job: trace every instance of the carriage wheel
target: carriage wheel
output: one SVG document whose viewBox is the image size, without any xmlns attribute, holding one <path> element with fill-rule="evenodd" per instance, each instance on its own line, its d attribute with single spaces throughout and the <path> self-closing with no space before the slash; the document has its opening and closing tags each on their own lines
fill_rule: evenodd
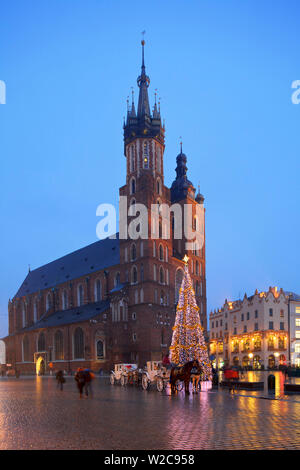
<svg viewBox="0 0 300 470">
<path fill-rule="evenodd" d="M 147 375 L 144 374 L 142 377 L 142 387 L 145 391 L 146 390 L 149 388 L 149 383 Z"/>
<path fill-rule="evenodd" d="M 161 392 L 164 390 L 164 382 L 162 378 L 163 377 L 158 377 L 157 380 L 157 389 L 160 393 Z"/>
<path fill-rule="evenodd" d="M 124 386 L 125 386 L 127 382 L 127 378 L 123 375 L 122 374 L 120 381 L 121 385 Z"/>
<path fill-rule="evenodd" d="M 115 384 L 115 379 L 114 374 L 111 374 L 110 377 L 110 384 L 113 385 Z"/>
</svg>

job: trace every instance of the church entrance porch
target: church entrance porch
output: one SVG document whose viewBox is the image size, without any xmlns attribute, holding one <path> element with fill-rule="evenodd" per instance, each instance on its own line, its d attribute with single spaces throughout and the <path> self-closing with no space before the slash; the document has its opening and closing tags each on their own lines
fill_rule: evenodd
<svg viewBox="0 0 300 470">
<path fill-rule="evenodd" d="M 34 359 L 35 365 L 36 375 L 45 375 L 47 362 L 47 354 L 46 352 L 43 352 L 39 353 L 35 353 L 34 355 Z"/>
</svg>

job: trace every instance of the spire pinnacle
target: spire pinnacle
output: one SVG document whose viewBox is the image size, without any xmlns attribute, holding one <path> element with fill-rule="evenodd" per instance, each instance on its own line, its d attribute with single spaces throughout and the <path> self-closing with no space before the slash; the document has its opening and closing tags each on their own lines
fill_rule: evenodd
<svg viewBox="0 0 300 470">
<path fill-rule="evenodd" d="M 144 57 L 144 48 L 145 42 L 143 38 L 141 42 L 142 48 L 142 58 L 141 75 L 137 78 L 137 83 L 140 89 L 139 94 L 138 109 L 137 113 L 138 117 L 142 117 L 146 116 L 151 117 L 149 102 L 148 93 L 148 89 L 150 82 L 150 78 L 146 75 Z M 143 35 L 146 33 L 143 31 Z"/>
</svg>

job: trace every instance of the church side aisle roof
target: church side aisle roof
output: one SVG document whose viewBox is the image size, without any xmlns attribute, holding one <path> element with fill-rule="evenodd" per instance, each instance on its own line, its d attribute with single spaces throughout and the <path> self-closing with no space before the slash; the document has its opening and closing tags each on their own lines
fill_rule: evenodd
<svg viewBox="0 0 300 470">
<path fill-rule="evenodd" d="M 34 324 L 19 331 L 16 333 L 23 333 L 44 328 L 63 326 L 64 325 L 82 322 L 86 321 L 108 310 L 110 306 L 110 300 L 104 300 L 99 302 L 88 304 L 70 309 L 56 312 L 48 316 L 43 317 Z"/>
<path fill-rule="evenodd" d="M 92 273 L 120 263 L 119 237 L 116 233 L 116 239 L 107 238 L 103 240 L 98 241 L 71 253 L 29 272 L 15 296 L 20 297 L 28 295 L 41 290 L 48 289 L 55 286 Z"/>
</svg>

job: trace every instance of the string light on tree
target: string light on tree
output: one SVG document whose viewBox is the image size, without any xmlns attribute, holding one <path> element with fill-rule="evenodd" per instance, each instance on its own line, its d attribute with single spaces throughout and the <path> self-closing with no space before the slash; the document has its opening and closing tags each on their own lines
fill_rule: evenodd
<svg viewBox="0 0 300 470">
<path fill-rule="evenodd" d="M 179 293 L 179 298 L 177 306 L 175 324 L 173 330 L 172 343 L 170 349 L 170 359 L 172 363 L 180 366 L 197 359 L 206 377 L 209 381 L 212 377 L 211 365 L 209 360 L 208 353 L 203 333 L 203 328 L 200 321 L 199 310 L 196 302 L 195 295 L 188 269 L 188 255 L 183 258 L 185 265 L 183 278 Z"/>
</svg>

